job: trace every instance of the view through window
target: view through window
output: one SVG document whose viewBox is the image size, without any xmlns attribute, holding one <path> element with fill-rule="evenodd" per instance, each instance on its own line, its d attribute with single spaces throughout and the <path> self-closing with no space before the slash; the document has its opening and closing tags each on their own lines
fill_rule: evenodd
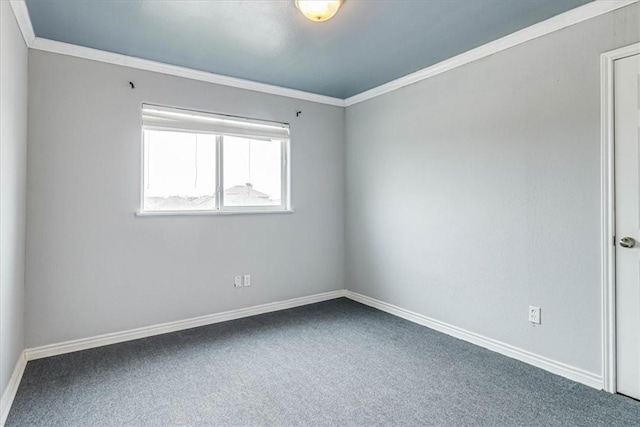
<svg viewBox="0 0 640 427">
<path fill-rule="evenodd" d="M 288 186 L 288 126 L 283 124 L 257 121 L 163 107 L 143 105 L 143 212 L 287 210 L 288 206 L 287 194 Z"/>
</svg>

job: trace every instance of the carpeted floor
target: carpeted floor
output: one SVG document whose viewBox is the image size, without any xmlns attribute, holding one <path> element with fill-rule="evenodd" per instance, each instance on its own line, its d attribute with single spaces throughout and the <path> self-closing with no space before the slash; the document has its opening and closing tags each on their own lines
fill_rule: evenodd
<svg viewBox="0 0 640 427">
<path fill-rule="evenodd" d="M 8 419 L 7 426 L 196 426 L 393 425 L 496 426 L 536 425 L 543 426 L 640 426 L 640 402 L 598 391 L 498 354 L 345 299 L 340 299 L 303 307 L 75 353 L 29 362 Z"/>
</svg>

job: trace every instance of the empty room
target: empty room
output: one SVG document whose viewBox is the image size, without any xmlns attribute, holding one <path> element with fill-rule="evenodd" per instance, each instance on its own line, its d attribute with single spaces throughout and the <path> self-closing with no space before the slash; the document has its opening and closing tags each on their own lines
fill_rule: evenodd
<svg viewBox="0 0 640 427">
<path fill-rule="evenodd" d="M 636 0 L 0 0 L 0 426 L 473 426 L 640 426 L 640 2 Z"/>
</svg>

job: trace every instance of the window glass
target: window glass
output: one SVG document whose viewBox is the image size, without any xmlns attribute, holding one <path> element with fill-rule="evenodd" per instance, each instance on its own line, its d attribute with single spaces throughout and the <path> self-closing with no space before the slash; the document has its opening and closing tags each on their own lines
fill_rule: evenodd
<svg viewBox="0 0 640 427">
<path fill-rule="evenodd" d="M 147 130 L 144 134 L 144 209 L 152 211 L 199 210 L 216 209 L 216 136 L 208 134 L 187 133 L 167 131 Z"/>
<path fill-rule="evenodd" d="M 282 204 L 282 141 L 265 141 L 225 136 L 223 149 L 224 181 L 224 206 L 272 206 Z"/>
<path fill-rule="evenodd" d="M 289 126 L 286 124 L 144 104 L 142 108 L 143 161 L 142 170 L 142 212 L 171 212 L 196 211 L 210 212 L 285 211 L 289 209 L 289 179 L 288 167 L 289 145 Z"/>
</svg>

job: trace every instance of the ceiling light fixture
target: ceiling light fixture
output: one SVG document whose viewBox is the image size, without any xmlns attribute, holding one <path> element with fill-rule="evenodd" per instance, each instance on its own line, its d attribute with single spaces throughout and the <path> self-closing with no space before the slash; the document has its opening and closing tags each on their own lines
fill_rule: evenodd
<svg viewBox="0 0 640 427">
<path fill-rule="evenodd" d="M 334 16 L 342 4 L 342 0 L 295 0 L 296 7 L 301 11 L 304 16 L 313 21 L 318 22 L 326 21 L 327 20 Z"/>
</svg>

